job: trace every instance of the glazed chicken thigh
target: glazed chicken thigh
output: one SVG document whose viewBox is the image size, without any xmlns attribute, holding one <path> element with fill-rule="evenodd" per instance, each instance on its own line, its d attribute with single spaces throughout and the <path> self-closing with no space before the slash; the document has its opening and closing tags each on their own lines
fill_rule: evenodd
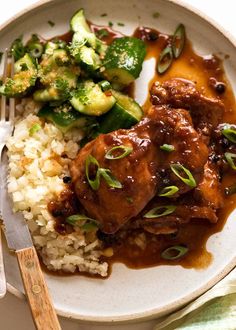
<svg viewBox="0 0 236 330">
<path fill-rule="evenodd" d="M 142 121 L 132 128 L 126 130 L 122 129 L 106 134 L 102 134 L 82 148 L 71 166 L 71 174 L 78 199 L 85 209 L 88 215 L 100 222 L 102 231 L 106 233 L 114 233 L 124 225 L 128 220 L 137 216 L 157 193 L 163 183 L 161 177 L 164 171 L 167 173 L 167 180 L 173 184 L 178 184 L 179 188 L 179 194 L 185 193 L 191 188 L 184 184 L 170 169 L 170 164 L 181 164 L 190 170 L 194 177 L 197 183 L 201 180 L 204 172 L 204 166 L 207 161 L 208 153 L 208 149 L 201 137 L 193 127 L 191 118 L 189 114 L 186 110 L 172 110 L 164 106 L 152 106 L 147 115 Z M 96 160 L 101 168 L 109 170 L 113 177 L 121 183 L 121 188 L 113 188 L 101 177 L 99 189 L 95 190 L 90 186 L 86 174 L 86 160 L 89 155 L 93 156 Z M 118 159 L 108 159 L 105 157 L 107 152 L 117 146 L 123 146 L 132 148 L 132 152 L 125 157 Z M 170 144 L 174 146 L 174 151 L 169 153 L 160 149 L 163 144 Z M 91 176 L 92 172 L 97 169 L 91 167 Z"/>
<path fill-rule="evenodd" d="M 184 79 L 173 78 L 168 80 L 161 84 L 159 82 L 155 82 L 152 87 L 150 92 L 151 94 L 151 100 L 153 104 L 158 105 L 162 105 L 166 104 L 172 108 L 182 108 L 190 111 L 191 116 L 195 127 L 198 131 L 198 132 L 207 137 L 208 137 L 214 128 L 218 125 L 222 118 L 224 111 L 224 104 L 219 99 L 207 97 L 201 93 L 196 89 L 196 85 L 192 82 Z"/>
</svg>

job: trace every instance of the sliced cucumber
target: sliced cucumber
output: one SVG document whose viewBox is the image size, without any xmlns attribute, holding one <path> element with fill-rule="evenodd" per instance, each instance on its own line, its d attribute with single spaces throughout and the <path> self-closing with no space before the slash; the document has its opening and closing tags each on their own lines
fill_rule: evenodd
<svg viewBox="0 0 236 330">
<path fill-rule="evenodd" d="M 53 52 L 52 56 L 52 60 L 55 61 L 56 65 L 61 66 L 66 66 L 70 64 L 71 60 L 67 53 L 67 51 L 63 49 L 55 49 Z"/>
<path fill-rule="evenodd" d="M 32 58 L 27 52 L 24 56 L 15 63 L 14 68 L 15 73 L 13 77 L 14 78 L 7 78 L 5 83 L 4 84 L 0 86 L 0 93 L 9 97 L 19 97 L 23 95 L 28 91 L 30 87 L 34 86 L 37 78 L 37 69 L 35 61 Z"/>
<path fill-rule="evenodd" d="M 56 88 L 52 87 L 48 87 L 48 88 L 36 90 L 33 95 L 33 99 L 37 102 L 44 102 L 55 101 L 59 101 L 61 100 L 61 96 L 59 92 Z"/>
<path fill-rule="evenodd" d="M 105 68 L 104 75 L 106 79 L 113 83 L 114 86 L 121 88 L 128 85 L 140 76 L 139 75 L 142 69 L 142 65 L 146 54 L 146 47 L 143 41 L 139 39 L 132 37 L 125 37 L 121 38 L 114 39 L 112 43 L 108 48 L 104 59 L 103 64 Z"/>
<path fill-rule="evenodd" d="M 80 128 L 84 128 L 91 124 L 91 119 L 78 113 L 77 111 L 69 109 L 68 105 L 63 105 L 57 108 L 53 108 L 47 105 L 46 105 L 38 112 L 38 116 L 46 119 L 53 122 L 55 125 L 57 127 L 64 133 L 71 129 L 75 127 Z"/>
<path fill-rule="evenodd" d="M 80 112 L 89 115 L 96 116 L 100 116 L 108 111 L 112 108 L 116 101 L 115 97 L 113 96 L 111 92 L 106 92 L 104 93 L 99 85 L 90 80 L 78 84 L 77 90 L 72 93 L 73 97 L 70 101 L 73 107 Z"/>
<path fill-rule="evenodd" d="M 107 48 L 106 44 L 99 39 L 97 38 L 95 34 L 91 32 L 90 28 L 86 21 L 84 14 L 84 11 L 85 10 L 81 9 L 75 13 L 71 19 L 70 23 L 71 27 L 71 28 L 74 33 L 72 40 L 71 48 L 72 56 L 78 55 L 80 52 L 80 47 L 84 45 L 91 47 L 95 51 L 100 55 L 104 56 Z"/>
<path fill-rule="evenodd" d="M 80 71 L 78 67 L 71 63 L 71 59 L 66 50 L 62 49 L 55 49 L 51 55 L 44 55 L 43 59 L 40 63 L 39 76 L 41 84 L 44 85 L 45 88 L 38 90 L 33 94 L 34 100 L 41 102 L 56 101 L 64 101 L 70 97 L 70 91 L 74 88 L 76 88 L 78 78 Z"/>
<path fill-rule="evenodd" d="M 102 133 L 106 133 L 122 128 L 129 128 L 134 125 L 140 121 L 143 115 L 142 109 L 138 103 L 128 96 L 121 93 L 113 90 L 112 93 L 117 101 L 113 108 L 106 114 L 101 118 L 99 131 Z"/>
<path fill-rule="evenodd" d="M 59 40 L 49 41 L 47 42 L 45 46 L 45 54 L 50 55 L 52 55 L 54 51 L 54 50 L 59 49 L 65 49 L 66 47 L 66 42 L 62 40 L 58 39 Z"/>
<path fill-rule="evenodd" d="M 72 31 L 76 32 L 80 30 L 82 27 L 85 31 L 90 32 L 91 32 L 89 27 L 86 21 L 84 13 L 84 9 L 82 8 L 81 8 L 73 15 L 70 21 L 70 24 Z"/>
<path fill-rule="evenodd" d="M 99 55 L 91 48 L 86 46 L 82 46 L 79 52 L 75 58 L 79 62 L 83 65 L 90 71 L 96 71 L 101 65 L 101 61 Z"/>
</svg>

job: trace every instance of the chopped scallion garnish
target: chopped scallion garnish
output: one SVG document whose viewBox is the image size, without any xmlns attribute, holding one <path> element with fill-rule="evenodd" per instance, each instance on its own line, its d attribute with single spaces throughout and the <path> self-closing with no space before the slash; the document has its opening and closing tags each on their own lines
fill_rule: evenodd
<svg viewBox="0 0 236 330">
<path fill-rule="evenodd" d="M 159 18 L 160 14 L 159 12 L 154 12 L 156 13 L 153 13 L 152 17 L 153 15 L 153 18 Z"/>
<path fill-rule="evenodd" d="M 225 155 L 225 157 L 228 163 L 232 169 L 236 170 L 236 166 L 234 160 L 235 158 L 236 160 L 236 154 L 228 152 L 226 152 Z"/>
<path fill-rule="evenodd" d="M 89 155 L 86 159 L 85 165 L 85 169 L 87 180 L 89 184 L 93 190 L 98 190 L 100 185 L 100 177 L 102 176 L 106 182 L 108 186 L 119 189 L 122 188 L 122 184 L 116 179 L 109 169 L 101 168 L 97 160 L 91 155 Z M 90 176 L 90 172 L 91 168 L 90 166 L 94 166 L 95 168 L 96 173 L 94 175 L 94 179 L 92 180 Z"/>
<path fill-rule="evenodd" d="M 134 203 L 133 202 L 133 198 L 131 197 L 126 197 L 127 202 L 130 204 Z"/>
<path fill-rule="evenodd" d="M 91 231 L 96 230 L 99 226 L 99 225 L 98 221 L 88 217 L 86 215 L 80 214 L 75 214 L 77 215 L 73 215 L 66 218 L 66 222 L 73 226 L 76 225 L 78 225 L 82 229 L 86 231 Z"/>
<path fill-rule="evenodd" d="M 89 184 L 93 190 L 98 190 L 98 189 L 100 185 L 100 174 L 99 169 L 100 169 L 98 161 L 91 155 L 89 155 L 86 159 L 85 166 L 85 170 L 87 179 Z M 96 173 L 93 180 L 90 177 L 90 167 L 91 165 L 95 166 L 96 170 L 95 168 Z"/>
<path fill-rule="evenodd" d="M 169 44 L 167 47 L 162 50 L 159 56 L 159 59 L 157 65 L 157 72 L 160 74 L 162 74 L 167 71 L 171 64 L 172 64 L 173 58 L 173 53 L 172 48 Z"/>
<path fill-rule="evenodd" d="M 37 123 L 33 125 L 29 130 L 29 135 L 32 136 L 41 129 L 41 125 Z"/>
<path fill-rule="evenodd" d="M 157 218 L 165 216 L 170 214 L 174 212 L 176 208 L 176 206 L 172 205 L 164 205 L 162 206 L 158 206 L 154 208 L 147 212 L 144 216 L 144 218 Z"/>
<path fill-rule="evenodd" d="M 172 145 L 166 144 L 164 144 L 160 146 L 160 149 L 167 152 L 171 152 L 175 150 L 175 147 Z"/>
<path fill-rule="evenodd" d="M 36 43 L 29 43 L 27 47 L 32 57 L 37 58 L 41 57 L 42 54 L 44 50 L 44 48 L 42 44 L 38 42 L 34 42 Z"/>
<path fill-rule="evenodd" d="M 105 155 L 105 158 L 111 160 L 116 160 L 121 159 L 129 155 L 133 150 L 133 148 L 127 146 L 122 145 L 111 148 Z"/>
<path fill-rule="evenodd" d="M 229 141 L 230 141 L 234 143 L 236 143 L 236 129 L 232 127 L 231 127 L 228 125 L 227 125 L 223 128 L 222 133 Z"/>
<path fill-rule="evenodd" d="M 104 28 L 96 31 L 96 36 L 101 39 L 105 37 L 108 37 L 109 36 L 109 32 L 105 29 Z"/>
<path fill-rule="evenodd" d="M 163 188 L 161 192 L 157 195 L 159 196 L 162 197 L 168 197 L 173 196 L 177 191 L 178 193 L 179 189 L 177 186 L 168 186 L 164 188 Z"/>
<path fill-rule="evenodd" d="M 10 47 L 10 52 L 13 56 L 15 61 L 19 60 L 21 58 L 25 55 L 26 50 L 26 46 L 25 48 L 22 41 L 23 36 L 21 36 L 14 40 Z"/>
<path fill-rule="evenodd" d="M 52 28 L 53 26 L 54 28 L 55 24 L 53 21 L 49 20 L 48 23 Z"/>
<path fill-rule="evenodd" d="M 175 245 L 177 246 L 170 247 L 164 250 L 161 254 L 161 258 L 167 260 L 174 260 L 179 259 L 179 258 L 184 256 L 188 251 L 189 249 L 187 247 L 179 245 Z"/>
<path fill-rule="evenodd" d="M 191 172 L 186 168 L 183 165 L 179 164 L 172 164 L 170 167 L 174 174 L 180 179 L 187 185 L 193 188 L 196 187 L 196 182 Z M 182 176 L 182 175 L 180 174 L 184 172 L 187 176 L 187 178 Z"/>
<path fill-rule="evenodd" d="M 173 54 L 175 58 L 178 58 L 181 54 L 182 53 L 185 42 L 185 28 L 183 24 L 179 24 L 174 34 L 172 44 Z"/>
<path fill-rule="evenodd" d="M 103 80 L 98 83 L 98 84 L 101 88 L 103 92 L 104 92 L 111 89 L 112 87 L 109 81 L 105 80 Z"/>
<path fill-rule="evenodd" d="M 122 185 L 115 177 L 111 172 L 109 169 L 105 169 L 101 168 L 99 170 L 99 174 L 103 177 L 106 182 L 110 187 L 120 189 L 122 188 Z"/>
</svg>

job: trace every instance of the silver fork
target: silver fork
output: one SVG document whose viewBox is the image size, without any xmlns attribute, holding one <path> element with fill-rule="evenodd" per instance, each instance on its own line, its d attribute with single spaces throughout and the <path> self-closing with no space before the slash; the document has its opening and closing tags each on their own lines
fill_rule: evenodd
<svg viewBox="0 0 236 330">
<path fill-rule="evenodd" d="M 6 106 L 7 101 L 5 96 L 2 96 L 1 99 L 0 125 L 0 167 L 2 162 L 2 156 L 4 148 L 8 139 L 12 134 L 14 128 L 15 106 L 15 100 L 12 98 L 10 98 L 9 105 L 9 112 L 7 111 Z M 3 256 L 2 252 L 1 231 L 1 226 L 0 228 L 0 298 L 4 297 L 6 293 L 6 281 L 4 269 Z M 3 56 L 4 63 L 3 78 L 3 82 L 7 78 L 8 70 L 8 50 L 6 49 Z M 14 73 L 14 60 L 12 56 L 11 63 L 11 78 Z M 0 195 L 0 211 L 2 214 L 2 199 Z M 2 181 L 2 176 L 1 179 Z"/>
</svg>

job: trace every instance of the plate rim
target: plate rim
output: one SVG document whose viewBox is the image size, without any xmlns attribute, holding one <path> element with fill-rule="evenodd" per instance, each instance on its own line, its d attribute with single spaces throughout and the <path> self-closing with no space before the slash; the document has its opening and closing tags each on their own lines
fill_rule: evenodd
<svg viewBox="0 0 236 330">
<path fill-rule="evenodd" d="M 56 308 L 57 314 L 65 318 L 77 320 L 86 323 L 112 324 L 113 323 L 129 323 L 137 321 L 143 321 L 152 319 L 167 315 L 176 310 L 178 307 L 181 308 L 206 292 L 219 282 L 236 267 L 236 255 L 224 268 L 222 271 L 209 280 L 206 284 L 195 290 L 186 296 L 171 303 L 161 308 L 155 308 L 148 311 L 133 313 L 128 315 L 115 317 L 111 316 L 106 317 L 102 316 L 95 317 L 93 316 L 85 316 L 74 313 L 66 312 L 60 309 Z M 181 9 L 188 11 L 204 20 L 209 26 L 215 28 L 236 50 L 236 38 L 230 32 L 214 19 L 205 14 L 204 12 L 192 5 L 182 0 L 165 0 L 165 1 L 181 7 Z M 0 32 L 1 32 L 14 22 L 33 10 L 36 10 L 56 2 L 58 0 L 38 0 L 38 1 L 21 10 L 13 16 L 8 19 L 1 24 L 0 25 Z M 7 281 L 7 291 L 22 300 L 26 298 L 24 293 L 19 290 L 9 283 Z"/>
</svg>

